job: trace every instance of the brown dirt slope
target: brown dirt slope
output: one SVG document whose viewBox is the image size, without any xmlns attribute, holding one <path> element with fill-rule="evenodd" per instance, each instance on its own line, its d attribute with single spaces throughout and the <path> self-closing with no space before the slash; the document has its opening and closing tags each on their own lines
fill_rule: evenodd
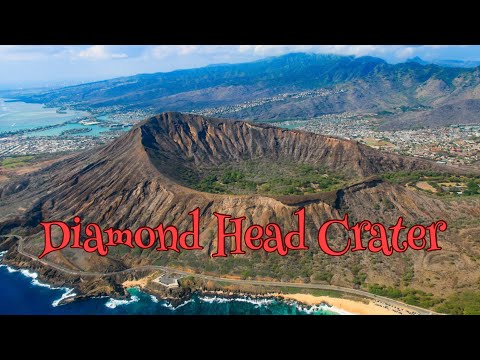
<svg viewBox="0 0 480 360">
<path fill-rule="evenodd" d="M 412 287 L 442 295 L 448 294 L 458 288 L 478 288 L 480 251 L 478 235 L 459 236 L 460 232 L 478 223 L 480 204 L 479 198 L 446 200 L 383 181 L 376 176 L 382 172 L 432 169 L 442 171 L 456 171 L 424 160 L 385 154 L 354 142 L 304 132 L 287 130 L 239 121 L 230 121 L 177 113 L 164 113 L 139 124 L 126 134 L 104 147 L 81 153 L 0 187 L 0 234 L 15 233 L 26 235 L 26 250 L 33 254 L 41 254 L 43 236 L 38 222 L 56 220 L 71 221 L 75 215 L 80 215 L 84 223 L 95 222 L 104 227 L 133 228 L 173 223 L 181 230 L 190 228 L 190 217 L 186 214 L 198 206 L 201 210 L 201 240 L 204 250 L 178 253 L 116 247 L 104 258 L 78 250 L 66 249 L 46 257 L 71 268 L 98 271 L 118 269 L 141 264 L 178 266 L 224 274 L 319 281 L 328 281 L 336 285 L 351 286 L 361 278 L 360 282 Z M 178 174 L 186 170 L 193 171 L 205 164 L 218 166 L 254 158 L 264 158 L 281 165 L 282 161 L 324 165 L 334 172 L 344 172 L 353 182 L 342 190 L 322 194 L 273 198 L 259 195 L 225 195 L 198 192 L 184 186 Z M 428 224 L 439 219 L 447 220 L 451 228 L 439 239 L 444 250 L 437 252 L 410 251 L 389 257 L 365 252 L 349 253 L 341 257 L 329 257 L 320 251 L 316 242 L 316 232 L 321 224 L 328 219 L 341 217 L 348 212 L 352 222 L 367 219 L 393 225 L 399 216 L 403 216 L 408 224 Z M 292 212 L 305 205 L 309 252 L 293 252 L 284 257 L 262 251 L 224 259 L 210 259 L 209 254 L 215 250 L 216 220 L 212 212 L 248 217 L 244 225 L 277 222 L 286 232 L 296 227 Z M 346 234 L 332 233 L 341 245 Z"/>
</svg>

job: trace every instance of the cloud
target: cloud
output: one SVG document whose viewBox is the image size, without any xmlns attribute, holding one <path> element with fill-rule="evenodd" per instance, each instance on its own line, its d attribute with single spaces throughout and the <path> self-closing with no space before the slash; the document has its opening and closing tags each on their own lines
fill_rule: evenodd
<svg viewBox="0 0 480 360">
<path fill-rule="evenodd" d="M 400 59 L 406 59 L 411 57 L 415 54 L 416 50 L 416 48 L 412 47 L 403 47 L 405 48 L 398 49 L 395 53 L 396 56 Z"/>
<path fill-rule="evenodd" d="M 239 58 L 242 59 L 247 58 L 254 59 L 269 56 L 276 56 L 294 52 L 332 53 L 342 55 L 355 55 L 360 56 L 375 53 L 381 54 L 391 50 L 384 46 L 370 45 L 158 45 L 160 46 L 147 47 L 146 51 L 147 57 L 158 59 L 164 59 L 177 56 L 181 57 L 190 56 L 208 56 L 218 59 L 226 59 L 230 58 L 234 61 Z"/>
<path fill-rule="evenodd" d="M 461 58 L 475 59 L 480 58 L 480 47 L 470 46 L 462 50 L 462 46 L 446 45 L 328 45 L 161 45 L 157 46 L 144 46 L 143 61 L 158 64 L 162 71 L 168 71 L 176 69 L 196 67 L 219 63 L 234 63 L 251 61 L 271 56 L 277 56 L 293 52 L 302 52 L 324 54 L 333 54 L 351 56 L 372 56 L 381 58 L 391 63 L 396 63 L 404 61 L 409 58 L 416 56 L 429 60 L 439 58 L 456 58 L 452 54 L 459 54 Z"/>
<path fill-rule="evenodd" d="M 326 54 L 348 55 L 359 56 L 375 56 L 383 58 L 393 62 L 397 62 L 403 60 L 416 54 L 421 54 L 428 50 L 437 50 L 442 47 L 430 46 L 402 45 L 161 45 L 157 46 L 146 46 L 145 59 L 155 59 L 163 61 L 174 61 L 196 57 L 198 62 L 204 63 L 207 58 L 212 63 L 220 61 L 229 61 L 236 62 L 253 60 L 270 56 L 277 56 L 293 52 L 302 52 Z"/>
<path fill-rule="evenodd" d="M 396 51 L 405 47 L 406 46 L 392 45 L 385 46 L 383 45 L 241 45 L 236 48 L 239 53 L 246 54 L 248 53 L 260 56 L 273 56 L 280 55 L 292 52 L 308 52 L 329 54 L 362 56 L 366 55 L 379 56 L 387 54 L 392 54 Z"/>
<path fill-rule="evenodd" d="M 423 47 L 427 48 L 436 49 L 448 48 L 451 45 L 423 45 Z M 456 45 L 460 47 L 465 47 L 465 45 Z M 419 47 L 421 47 L 420 45 Z"/>
<path fill-rule="evenodd" d="M 373 56 L 382 58 L 392 63 L 397 63 L 411 57 L 418 56 L 427 59 L 450 58 L 463 58 L 480 59 L 480 47 L 476 46 L 438 45 L 240 45 L 236 47 L 236 53 L 244 57 L 249 56 L 253 58 L 258 58 L 268 56 L 276 56 L 292 52 L 307 52 L 325 54 L 350 55 L 359 56 Z"/>
<path fill-rule="evenodd" d="M 200 66 L 213 63 L 250 61 L 269 56 L 277 56 L 292 52 L 306 52 L 345 55 L 363 56 L 367 55 L 380 57 L 392 62 L 398 62 L 414 56 L 430 59 L 441 58 L 457 58 L 480 59 L 480 46 L 425 45 L 415 45 L 158 45 L 126 46 L 114 45 L 97 45 L 89 46 L 71 45 L 43 46 L 21 45 L 2 45 L 0 49 L 0 61 L 6 62 L 43 61 L 54 59 L 59 60 L 103 60 L 99 63 L 106 63 L 110 60 L 127 59 L 133 60 L 132 64 L 146 63 L 153 68 L 155 64 L 162 64 L 162 68 L 168 69 Z"/>
<path fill-rule="evenodd" d="M 112 48 L 117 50 L 124 47 L 115 46 L 97 45 L 85 47 L 86 46 L 68 45 L 0 45 L 0 61 L 27 61 L 50 60 L 53 58 L 66 60 L 84 58 L 82 59 L 98 60 L 121 59 L 128 58 L 127 53 L 122 51 L 113 51 Z"/>
<path fill-rule="evenodd" d="M 77 53 L 78 58 L 84 58 L 94 60 L 122 59 L 129 57 L 126 53 L 113 53 L 108 50 L 106 45 L 93 45 Z"/>
<path fill-rule="evenodd" d="M 46 59 L 50 56 L 52 56 L 59 51 L 59 47 L 54 46 L 38 45 L 0 45 L 0 61 L 26 61 Z"/>
<path fill-rule="evenodd" d="M 184 57 L 190 55 L 208 55 L 215 56 L 227 54 L 233 54 L 237 53 L 237 46 L 227 45 L 158 45 L 154 46 L 147 46 L 145 54 L 147 58 L 164 59 L 171 56 L 180 56 Z"/>
<path fill-rule="evenodd" d="M 48 82 L 52 80 L 83 79 L 90 81 L 94 79 L 103 79 L 142 73 L 149 73 L 201 67 L 211 64 L 248 62 L 271 56 L 276 56 L 294 52 L 298 52 L 379 57 L 391 63 L 398 63 L 410 57 L 418 56 L 427 61 L 441 59 L 480 60 L 480 46 L 474 45 L 270 45 L 265 45 L 96 45 L 0 45 L 0 84 L 14 84 L 22 82 Z"/>
<path fill-rule="evenodd" d="M 193 53 L 197 51 L 199 47 L 198 45 L 180 45 L 179 47 L 178 45 L 180 55 L 187 55 Z"/>
<path fill-rule="evenodd" d="M 148 58 L 152 57 L 156 59 L 163 59 L 168 56 L 175 54 L 175 48 L 178 46 L 159 45 L 158 46 L 148 47 L 146 50 L 146 56 L 144 57 Z"/>
</svg>

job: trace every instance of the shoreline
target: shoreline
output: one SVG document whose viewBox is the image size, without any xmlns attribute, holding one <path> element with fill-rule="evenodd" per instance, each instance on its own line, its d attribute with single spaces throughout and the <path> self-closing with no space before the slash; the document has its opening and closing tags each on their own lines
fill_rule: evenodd
<svg viewBox="0 0 480 360">
<path fill-rule="evenodd" d="M 127 301 L 132 297 L 127 295 L 128 293 L 127 289 L 137 287 L 147 294 L 154 295 L 156 298 L 169 301 L 176 305 L 180 305 L 184 302 L 189 300 L 192 294 L 197 292 L 201 294 L 212 294 L 227 298 L 248 297 L 255 299 L 275 298 L 279 300 L 296 302 L 299 306 L 318 307 L 325 306 L 324 310 L 328 310 L 340 315 L 348 315 L 352 314 L 365 315 L 409 315 L 418 313 L 411 310 L 390 304 L 386 301 L 358 297 L 358 299 L 346 298 L 327 296 L 316 296 L 306 293 L 293 293 L 293 294 L 273 292 L 263 293 L 258 293 L 254 290 L 250 291 L 233 291 L 226 289 L 214 289 L 209 290 L 197 285 L 177 288 L 179 290 L 174 292 L 170 289 L 158 289 L 149 287 L 154 277 L 159 275 L 155 272 L 146 276 L 125 280 L 119 284 L 125 291 L 124 295 L 111 293 L 99 294 L 121 301 Z M 56 306 L 90 297 L 82 292 L 75 284 L 52 284 L 47 280 L 39 286 L 49 287 L 53 290 L 64 290 L 63 296 L 55 302 Z M 39 274 L 37 269 L 30 269 L 22 271 L 23 267 L 15 266 L 15 270 L 32 279 L 39 284 Z M 0 261 L 5 256 L 8 251 L 2 251 L 0 254 Z M 8 264 L 1 264 L 8 268 Z"/>
<path fill-rule="evenodd" d="M 317 305 L 307 305 L 301 302 L 282 299 L 276 294 L 257 294 L 245 292 L 240 293 L 218 290 L 219 291 L 200 290 L 192 291 L 188 297 L 182 299 L 178 298 L 170 298 L 161 296 L 157 293 L 153 294 L 146 286 L 148 282 L 153 276 L 151 275 L 140 279 L 124 281 L 122 284 L 129 295 L 125 297 L 123 296 L 90 296 L 78 295 L 74 292 L 76 288 L 60 287 L 54 286 L 37 280 L 38 276 L 37 272 L 23 268 L 14 268 L 5 264 L 0 264 L 0 267 L 5 267 L 8 273 L 19 273 L 26 278 L 31 280 L 31 284 L 36 287 L 43 287 L 52 290 L 59 290 L 63 292 L 60 297 L 51 302 L 52 307 L 56 307 L 83 300 L 104 298 L 108 299 L 103 305 L 110 309 L 139 302 L 140 298 L 138 294 L 134 293 L 128 290 L 135 289 L 149 296 L 150 300 L 155 303 L 160 303 L 164 307 L 174 311 L 193 301 L 192 295 L 196 295 L 201 302 L 212 303 L 216 302 L 221 303 L 232 301 L 239 301 L 259 305 L 267 305 L 271 303 L 275 300 L 280 300 L 291 306 L 293 302 L 296 308 L 311 315 L 314 311 L 326 311 L 333 312 L 340 315 L 350 315 L 344 311 L 332 307 L 324 303 Z M 0 260 L 3 256 L 7 251 L 2 251 L 0 254 Z"/>
<path fill-rule="evenodd" d="M 394 310 L 386 304 L 376 301 L 372 301 L 368 299 L 358 300 L 330 297 L 332 296 L 315 296 L 310 294 L 300 293 L 291 294 L 273 293 L 258 294 L 246 292 L 239 293 L 226 290 L 196 290 L 192 289 L 192 294 L 196 293 L 202 295 L 219 296 L 226 299 L 249 298 L 253 300 L 263 300 L 274 299 L 287 302 L 295 302 L 298 308 L 308 312 L 316 308 L 326 311 L 330 311 L 338 315 L 399 315 L 408 314 L 406 309 Z M 20 268 L 12 268 L 8 265 L 2 264 L 10 272 L 19 272 L 26 277 L 32 279 L 32 284 L 36 286 L 46 287 L 52 290 L 63 290 L 64 292 L 59 299 L 56 299 L 52 304 L 53 307 L 76 301 L 85 299 L 85 296 L 74 293 L 76 289 L 65 287 L 57 287 L 37 280 L 38 275 L 36 272 Z M 148 276 L 133 280 L 127 280 L 122 283 L 123 289 L 136 288 L 143 292 L 160 300 L 172 302 L 174 309 L 192 300 L 190 296 L 181 300 L 162 296 L 155 292 L 149 291 L 148 284 L 155 274 L 151 274 Z M 111 299 L 104 305 L 110 308 L 114 308 L 114 305 L 120 305 L 138 302 L 138 297 L 130 294 L 128 297 L 117 296 L 105 296 Z M 6 252 L 0 252 L 0 259 Z"/>
<path fill-rule="evenodd" d="M 46 125 L 35 126 L 21 129 L 8 130 L 0 131 L 0 138 L 7 138 L 13 136 L 21 136 L 26 135 L 32 133 L 39 132 L 56 128 L 62 127 L 68 124 L 75 123 L 80 123 L 78 122 L 84 119 L 87 119 L 92 116 L 91 112 L 87 110 L 67 109 L 65 115 L 69 115 L 75 116 L 68 120 L 63 120 L 62 122 Z M 29 103 L 22 100 L 0 98 L 2 100 L 6 103 L 18 102 L 26 104 L 39 104 L 41 103 Z M 46 107 L 45 104 L 40 104 L 42 105 L 47 109 L 54 109 L 59 110 L 62 108 L 57 106 L 53 107 Z"/>
<path fill-rule="evenodd" d="M 315 296 L 310 294 L 300 293 L 293 294 L 278 294 L 276 295 L 284 299 L 291 300 L 311 306 L 323 304 L 326 304 L 332 307 L 333 312 L 335 308 L 353 315 L 409 315 L 416 314 L 404 308 L 395 308 L 385 303 L 378 300 L 373 301 L 369 299 L 364 299 L 365 301 L 342 298 L 337 298 L 329 296 Z"/>
<path fill-rule="evenodd" d="M 387 308 L 381 306 L 375 302 L 365 299 L 367 303 L 357 300 L 338 298 L 327 296 L 316 296 L 309 294 L 305 294 L 299 293 L 295 294 L 271 293 L 260 294 L 245 292 L 234 292 L 226 290 L 213 290 L 199 289 L 195 291 L 203 295 L 209 295 L 220 296 L 226 298 L 249 297 L 253 299 L 275 299 L 287 302 L 293 301 L 298 304 L 298 307 L 306 306 L 311 308 L 316 307 L 322 307 L 326 310 L 333 312 L 337 315 L 399 315 L 399 313 Z M 126 289 L 135 287 L 151 295 L 152 291 L 148 289 L 148 283 L 154 276 L 150 275 L 145 277 L 133 280 L 123 281 L 122 286 Z"/>
<path fill-rule="evenodd" d="M 2 258 L 9 251 L 0 251 L 0 268 L 5 267 L 8 273 L 19 273 L 26 278 L 31 279 L 31 284 L 34 286 L 42 287 L 46 288 L 50 290 L 58 290 L 63 291 L 60 297 L 52 302 L 51 306 L 54 307 L 65 304 L 77 298 L 77 294 L 74 292 L 75 288 L 63 286 L 57 286 L 40 281 L 38 279 L 39 274 L 35 271 L 27 268 L 20 268 L 22 267 L 15 268 L 1 262 Z"/>
</svg>

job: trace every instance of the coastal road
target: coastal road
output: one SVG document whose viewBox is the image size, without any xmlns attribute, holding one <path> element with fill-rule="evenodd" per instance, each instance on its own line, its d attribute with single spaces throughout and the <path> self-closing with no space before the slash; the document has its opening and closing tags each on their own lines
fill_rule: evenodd
<svg viewBox="0 0 480 360">
<path fill-rule="evenodd" d="M 423 315 L 435 315 L 439 314 L 432 311 L 408 304 L 389 298 L 377 295 L 358 289 L 349 288 L 332 285 L 305 283 L 284 282 L 276 281 L 252 280 L 234 279 L 202 274 L 197 274 L 163 266 L 149 265 L 138 266 L 122 270 L 111 272 L 93 272 L 68 269 L 44 259 L 39 258 L 24 251 L 24 241 L 23 237 L 16 235 L 5 235 L 0 237 L 15 237 L 19 239 L 17 250 L 20 254 L 44 265 L 50 267 L 68 274 L 80 276 L 109 276 L 128 273 L 145 270 L 160 270 L 166 272 L 174 273 L 187 276 L 191 276 L 207 280 L 218 281 L 240 285 L 252 285 L 274 287 L 287 287 L 333 291 L 359 296 L 363 298 L 380 301 L 394 307 L 405 309 L 416 312 Z"/>
</svg>

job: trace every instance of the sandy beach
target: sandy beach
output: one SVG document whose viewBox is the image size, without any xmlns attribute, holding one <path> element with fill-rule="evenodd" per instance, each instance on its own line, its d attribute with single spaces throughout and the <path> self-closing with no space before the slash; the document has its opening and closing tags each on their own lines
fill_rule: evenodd
<svg viewBox="0 0 480 360">
<path fill-rule="evenodd" d="M 393 307 L 379 300 L 369 300 L 371 299 L 358 300 L 339 298 L 327 296 L 315 296 L 310 294 L 298 293 L 294 294 L 270 293 L 269 296 L 274 296 L 282 299 L 295 301 L 310 306 L 326 304 L 332 307 L 332 311 L 339 314 L 352 315 L 407 315 L 412 312 L 397 306 Z M 148 283 L 158 276 L 158 272 L 142 278 L 132 280 L 128 280 L 122 283 L 124 288 L 138 287 L 142 289 L 146 287 Z M 212 292 L 219 295 L 234 295 L 234 293 L 220 290 L 217 290 Z"/>
<path fill-rule="evenodd" d="M 370 300 L 366 303 L 349 299 L 336 298 L 327 296 L 315 296 L 308 294 L 281 294 L 280 296 L 286 299 L 293 300 L 309 305 L 317 305 L 323 303 L 330 305 L 335 308 L 340 309 L 351 314 L 366 315 L 400 315 L 400 313 L 384 307 L 380 305 L 381 304 Z"/>
</svg>

